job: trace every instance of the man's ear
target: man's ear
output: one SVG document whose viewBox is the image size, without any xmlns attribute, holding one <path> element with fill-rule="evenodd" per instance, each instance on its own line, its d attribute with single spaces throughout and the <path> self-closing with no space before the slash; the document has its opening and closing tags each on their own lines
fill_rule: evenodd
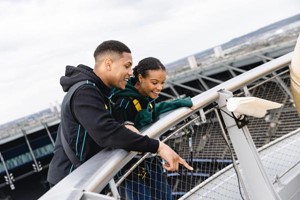
<svg viewBox="0 0 300 200">
<path fill-rule="evenodd" d="M 111 70 L 112 60 L 110 59 L 105 59 L 104 63 L 105 65 L 106 70 L 110 71 Z"/>
</svg>

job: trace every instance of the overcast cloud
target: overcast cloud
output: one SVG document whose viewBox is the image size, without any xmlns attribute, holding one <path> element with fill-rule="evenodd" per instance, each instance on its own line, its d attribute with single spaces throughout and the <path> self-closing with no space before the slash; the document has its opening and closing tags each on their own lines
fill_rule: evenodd
<svg viewBox="0 0 300 200">
<path fill-rule="evenodd" d="M 64 94 L 59 84 L 59 79 L 64 73 L 65 66 L 83 64 L 93 67 L 93 52 L 97 45 L 105 40 L 112 39 L 120 40 L 130 47 L 133 54 L 134 64 L 144 57 L 152 56 L 157 57 L 165 64 L 218 45 L 272 23 L 300 13 L 300 0 L 190 0 L 186 1 L 180 0 L 112 0 L 108 1 L 100 0 L 86 0 L 82 1 L 70 0 L 0 0 L 0 66 L 1 70 L 0 77 L 0 88 L 1 92 L 0 105 L 0 124 L 25 116 L 49 107 L 51 103 L 61 102 Z"/>
</svg>

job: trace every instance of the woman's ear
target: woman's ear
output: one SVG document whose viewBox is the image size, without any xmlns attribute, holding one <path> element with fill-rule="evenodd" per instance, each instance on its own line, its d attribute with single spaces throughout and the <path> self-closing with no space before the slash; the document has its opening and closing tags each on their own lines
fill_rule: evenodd
<svg viewBox="0 0 300 200">
<path fill-rule="evenodd" d="M 138 74 L 138 79 L 140 83 L 142 83 L 144 78 L 143 78 L 141 74 Z"/>
</svg>

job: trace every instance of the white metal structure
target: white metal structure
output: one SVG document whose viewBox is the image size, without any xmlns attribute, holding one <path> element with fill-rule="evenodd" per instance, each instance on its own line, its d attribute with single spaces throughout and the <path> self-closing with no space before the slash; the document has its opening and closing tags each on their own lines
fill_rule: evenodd
<svg viewBox="0 0 300 200">
<path fill-rule="evenodd" d="M 64 179 L 48 192 L 40 198 L 41 200 L 48 199 L 68 199 L 72 200 L 81 199 L 117 199 L 118 195 L 115 191 L 113 196 L 109 196 L 98 193 L 110 182 L 110 186 L 114 189 L 114 181 L 110 181 L 114 176 L 136 153 L 132 152 L 129 153 L 123 150 L 105 150 L 96 155 Z M 263 155 L 263 165 L 259 164 L 257 170 L 264 171 L 261 176 L 261 181 L 257 187 L 249 187 L 249 184 L 254 184 L 243 178 L 245 183 L 240 185 L 236 184 L 229 184 L 225 181 L 220 181 L 219 183 L 212 186 L 203 182 L 187 193 L 182 199 L 209 199 L 211 198 L 205 198 L 207 194 L 212 194 L 212 199 L 220 199 L 217 194 L 221 195 L 223 199 L 295 199 L 300 198 L 299 187 L 295 187 L 300 185 L 298 165 L 300 160 L 299 157 L 300 152 L 294 151 L 296 161 L 291 161 L 289 169 L 282 174 L 275 173 L 277 177 L 270 177 L 271 172 L 266 170 L 267 160 L 267 156 Z M 232 92 L 243 91 L 244 86 L 249 86 L 259 79 L 266 77 L 270 74 L 287 67 L 290 64 L 292 52 L 279 58 L 275 59 L 256 68 L 246 72 L 192 98 L 194 105 L 193 109 L 182 108 L 172 112 L 162 118 L 147 129 L 143 133 L 153 138 L 157 138 L 194 114 L 205 108 L 207 115 L 208 111 L 206 107 L 219 100 L 220 95 L 218 90 L 227 90 Z M 251 160 L 252 165 L 255 160 L 260 164 L 260 160 L 257 154 L 254 145 L 252 141 L 251 147 L 252 155 L 256 155 Z M 231 165 L 224 170 L 219 172 L 215 177 L 223 176 L 226 172 L 230 171 Z M 239 171 L 237 174 L 245 175 L 243 165 L 235 169 Z M 264 192 L 264 190 L 257 190 L 263 183 L 270 192 Z M 205 194 L 201 193 L 201 187 L 210 187 L 206 190 Z M 270 144 L 270 148 L 276 148 L 273 146 L 279 146 L 282 144 L 278 143 Z M 241 190 L 235 198 L 231 198 L 236 192 L 242 186 Z M 226 184 L 220 191 L 217 191 L 219 185 Z M 211 182 L 220 180 L 212 178 L 205 180 Z M 228 180 L 236 176 L 235 173 L 227 177 Z M 169 137 L 171 139 L 178 138 L 176 134 Z M 277 147 L 283 149 L 289 144 L 287 143 L 281 147 Z M 249 141 L 252 137 L 247 137 L 244 142 Z M 205 120 L 202 114 L 201 115 L 202 124 Z M 235 149 L 235 151 L 243 151 L 243 148 L 239 149 Z M 279 77 L 274 76 L 271 81 Z M 296 134 L 287 138 L 298 136 Z M 239 153 L 236 152 L 239 159 Z M 296 143 L 299 139 L 294 140 Z M 281 140 L 285 143 L 285 139 Z"/>
</svg>

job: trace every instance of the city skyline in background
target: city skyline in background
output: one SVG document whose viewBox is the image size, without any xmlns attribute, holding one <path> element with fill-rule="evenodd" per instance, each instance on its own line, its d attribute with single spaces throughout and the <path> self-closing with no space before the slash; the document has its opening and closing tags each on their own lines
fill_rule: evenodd
<svg viewBox="0 0 300 200">
<path fill-rule="evenodd" d="M 65 65 L 87 64 L 93 67 L 92 53 L 98 44 L 107 39 L 117 39 L 127 44 L 132 49 L 134 64 L 144 57 L 151 56 L 158 57 L 165 65 L 185 57 L 222 44 L 230 40 L 256 30 L 262 27 L 295 15 L 299 13 L 300 2 L 290 0 L 284 1 L 272 1 L 272 5 L 267 3 L 271 1 L 258 2 L 253 0 L 245 2 L 234 1 L 218 2 L 214 0 L 210 2 L 206 1 L 192 1 L 187 4 L 180 1 L 165 1 L 157 5 L 151 1 L 123 1 L 103 2 L 98 5 L 96 1 L 88 1 L 82 3 L 66 1 L 61 6 L 57 6 L 56 1 L 20 1 L 16 2 L 0 1 L 1 17 L 0 24 L 7 29 L 0 33 L 2 39 L 0 43 L 1 68 L 2 72 L 0 79 L 2 83 L 0 89 L 4 92 L 1 100 L 1 110 L 0 125 L 50 107 L 50 104 L 60 104 L 64 94 L 59 84 L 59 79 L 64 73 Z M 275 6 L 281 9 L 276 11 Z"/>
</svg>

